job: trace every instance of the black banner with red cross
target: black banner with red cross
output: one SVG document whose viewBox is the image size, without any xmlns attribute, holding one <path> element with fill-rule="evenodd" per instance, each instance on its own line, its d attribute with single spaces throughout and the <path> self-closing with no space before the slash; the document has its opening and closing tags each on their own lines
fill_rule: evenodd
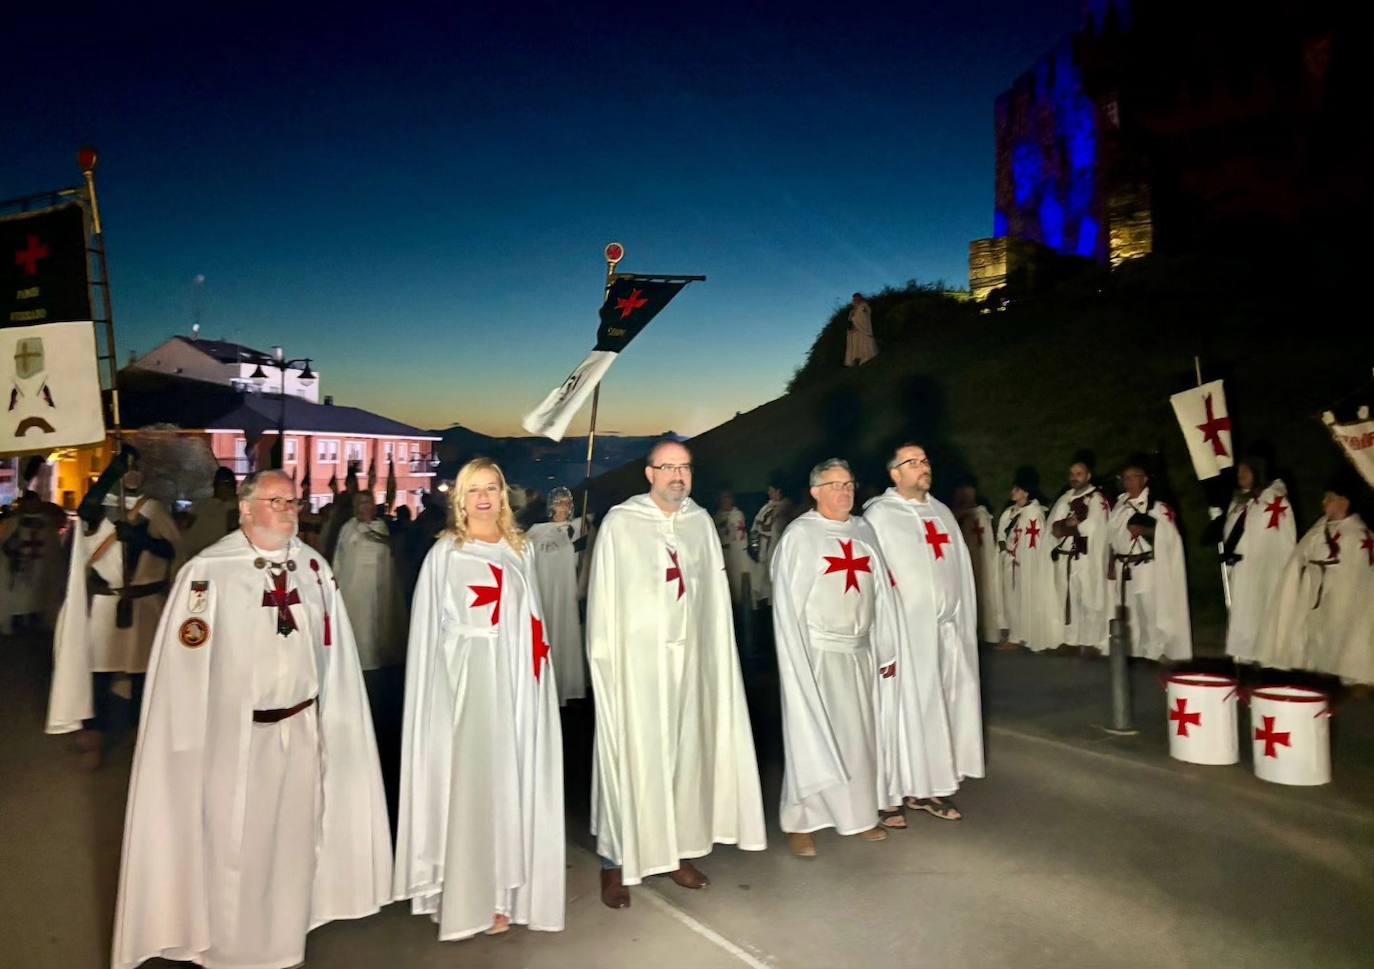
<svg viewBox="0 0 1374 969">
<path fill-rule="evenodd" d="M 600 322 L 595 350 L 619 352 L 682 290 L 689 280 L 659 280 L 623 276 L 615 279 L 608 291 L 606 299 L 600 311 Z"/>
<path fill-rule="evenodd" d="M 83 207 L 76 202 L 33 213 L 24 213 L 0 218 L 0 327 L 39 325 L 58 322 L 91 320 Z"/>
</svg>

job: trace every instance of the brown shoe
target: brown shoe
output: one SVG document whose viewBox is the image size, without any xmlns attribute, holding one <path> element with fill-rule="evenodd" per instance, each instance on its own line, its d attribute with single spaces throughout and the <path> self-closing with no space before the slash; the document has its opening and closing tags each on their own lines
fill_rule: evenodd
<svg viewBox="0 0 1374 969">
<path fill-rule="evenodd" d="M 790 850 L 795 856 L 805 858 L 815 857 L 817 852 L 813 835 L 809 833 L 788 833 L 787 837 Z"/>
<path fill-rule="evenodd" d="M 608 907 L 615 909 L 622 909 L 630 907 L 631 902 L 629 890 L 622 883 L 622 869 L 618 867 L 610 869 L 601 869 L 601 901 Z"/>
<path fill-rule="evenodd" d="M 681 887 L 692 889 L 700 889 L 710 885 L 710 879 L 689 861 L 682 859 L 679 867 L 676 871 L 668 873 L 672 881 Z"/>
<path fill-rule="evenodd" d="M 888 836 L 886 831 L 876 826 L 865 831 L 858 833 L 857 837 L 861 840 L 868 842 L 877 842 L 886 840 Z"/>
</svg>

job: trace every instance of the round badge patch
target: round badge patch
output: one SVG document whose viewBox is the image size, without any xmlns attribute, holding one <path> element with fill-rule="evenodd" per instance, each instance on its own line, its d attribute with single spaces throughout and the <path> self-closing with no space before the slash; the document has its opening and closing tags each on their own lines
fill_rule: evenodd
<svg viewBox="0 0 1374 969">
<path fill-rule="evenodd" d="M 204 620 L 197 618 L 190 618 L 183 622 L 179 630 L 179 639 L 183 646 L 193 649 L 201 647 L 208 641 L 210 634 L 209 626 Z"/>
</svg>

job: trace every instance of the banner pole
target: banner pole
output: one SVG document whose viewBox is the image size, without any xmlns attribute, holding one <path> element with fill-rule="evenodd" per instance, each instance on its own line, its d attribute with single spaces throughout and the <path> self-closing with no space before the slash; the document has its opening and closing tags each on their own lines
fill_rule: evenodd
<svg viewBox="0 0 1374 969">
<path fill-rule="evenodd" d="M 593 467 L 594 445 L 597 419 L 599 407 L 600 382 L 593 391 L 592 406 L 588 435 L 584 492 L 582 513 L 583 525 L 583 534 L 587 534 L 590 488 Z M 613 242 L 605 246 L 606 271 L 603 298 L 603 306 L 608 296 L 616 274 L 616 267 L 623 258 L 625 253 L 623 245 Z"/>
</svg>

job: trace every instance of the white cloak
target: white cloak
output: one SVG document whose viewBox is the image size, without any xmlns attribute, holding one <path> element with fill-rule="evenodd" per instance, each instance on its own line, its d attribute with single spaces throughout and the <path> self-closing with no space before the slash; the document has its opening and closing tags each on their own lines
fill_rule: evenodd
<svg viewBox="0 0 1374 969">
<path fill-rule="evenodd" d="M 1121 494 L 1108 522 L 1113 552 L 1117 554 L 1153 553 L 1152 560 L 1130 566 L 1131 578 L 1127 585 L 1127 604 L 1130 610 L 1130 630 L 1133 655 L 1154 659 L 1182 660 L 1192 657 L 1191 629 L 1185 566 L 1181 537 L 1174 523 L 1174 511 L 1162 501 L 1151 502 L 1148 487 L 1133 501 L 1125 494 Z M 1145 512 L 1156 520 L 1154 544 L 1146 538 L 1133 539 L 1128 530 L 1128 520 L 1138 512 Z M 1123 563 L 1116 562 L 1116 578 L 1110 586 L 1114 607 L 1119 600 Z"/>
<path fill-rule="evenodd" d="M 852 305 L 848 315 L 849 327 L 846 334 L 845 366 L 861 365 L 876 357 L 878 351 L 871 321 L 871 307 L 866 301 L 862 301 L 857 305 Z"/>
<path fill-rule="evenodd" d="M 1275 593 L 1285 565 L 1296 544 L 1296 531 L 1292 507 L 1283 481 L 1277 478 L 1254 499 L 1245 494 L 1232 501 L 1224 523 L 1223 544 L 1229 544 L 1235 529 L 1243 517 L 1244 523 L 1234 549 L 1240 561 L 1226 566 L 1232 598 L 1227 629 L 1226 651 L 1239 662 L 1258 662 L 1257 647 L 1266 612 Z"/>
<path fill-rule="evenodd" d="M 773 616 L 783 723 L 784 768 L 779 821 L 784 832 L 809 832 L 833 826 L 843 836 L 874 828 L 878 810 L 899 804 L 898 773 L 894 744 L 900 734 L 896 676 L 881 681 L 880 670 L 897 661 L 900 676 L 901 610 L 892 592 L 891 577 L 871 525 L 855 515 L 842 522 L 829 520 L 812 510 L 797 518 L 786 531 L 773 558 Z"/>
<path fill-rule="evenodd" d="M 1110 506 L 1106 497 L 1095 485 L 1088 485 L 1081 493 L 1067 490 L 1058 498 L 1049 516 L 1051 556 L 1055 585 L 1055 606 L 1061 626 L 1060 642 L 1078 646 L 1093 646 L 1105 652 L 1108 645 L 1110 619 L 1114 612 L 1109 597 L 1107 573 L 1110 558 L 1109 529 Z M 1077 527 L 1078 543 L 1073 535 L 1055 538 L 1052 527 L 1070 516 L 1075 501 L 1086 507 L 1086 515 L 1081 515 Z"/>
<path fill-rule="evenodd" d="M 402 587 L 393 558 L 389 531 L 385 522 L 375 519 L 368 524 L 352 517 L 342 526 L 334 555 L 333 565 L 340 592 L 347 606 L 359 652 L 362 670 L 372 670 L 404 663 L 407 622 Z"/>
<path fill-rule="evenodd" d="M 123 629 L 117 626 L 118 595 L 88 595 L 88 570 L 94 570 L 113 590 L 123 587 L 124 545 L 115 539 L 93 564 L 92 557 L 115 532 L 114 524 L 103 518 L 93 534 L 87 535 L 84 522 L 73 522 L 72 552 L 68 568 L 65 599 L 54 630 L 54 666 L 46 731 L 55 734 L 82 730 L 82 721 L 93 716 L 92 672 L 143 673 L 149 667 L 149 658 L 167 594 L 163 592 L 132 599 L 132 625 Z M 131 587 L 148 587 L 168 582 L 180 537 L 176 525 L 159 502 L 148 498 L 140 507 L 139 516 L 147 519 L 151 537 L 170 541 L 175 554 L 171 561 L 145 550 L 139 557 L 130 582 Z M 130 512 L 140 499 L 130 494 L 125 500 Z"/>
<path fill-rule="evenodd" d="M 588 602 L 587 651 L 597 706 L 591 828 L 599 855 L 621 865 L 623 883 L 634 886 L 647 876 L 677 870 L 681 860 L 705 856 L 715 843 L 734 844 L 745 850 L 765 850 L 766 840 L 760 786 L 720 544 L 710 515 L 688 498 L 673 516 L 663 514 L 648 495 L 638 495 L 613 508 L 603 520 L 594 552 Z"/>
<path fill-rule="evenodd" d="M 1374 535 L 1357 514 L 1333 523 L 1321 518 L 1294 548 L 1286 563 L 1270 601 L 1257 643 L 1256 660 L 1267 666 L 1310 670 L 1336 675 L 1348 682 L 1374 683 L 1374 567 Z"/>
<path fill-rule="evenodd" d="M 390 900 L 391 866 L 389 825 L 370 713 L 345 608 L 324 559 L 294 539 L 286 553 L 298 566 L 286 578 L 300 602 L 288 606 L 298 629 L 285 638 L 277 634 L 277 610 L 262 604 L 271 580 L 253 564 L 259 554 L 237 530 L 186 564 L 179 575 L 155 635 L 129 789 L 112 957 L 113 969 L 129 969 L 152 957 L 198 962 L 210 968 L 251 965 L 256 969 L 292 966 L 304 958 L 305 932 L 332 920 L 366 917 Z M 310 685 L 317 689 L 317 704 L 276 724 L 254 723 L 253 710 L 293 706 Z M 255 953 L 252 962 L 217 957 L 225 949 Z"/>
<path fill-rule="evenodd" d="M 1062 642 L 1062 616 L 1056 608 L 1054 577 L 1050 555 L 1053 542 L 1039 501 L 1031 497 L 1023 507 L 1009 506 L 999 519 L 998 536 L 1002 554 L 1002 588 L 1010 642 L 1023 643 L 1031 650 L 1042 651 L 1057 648 Z"/>
<path fill-rule="evenodd" d="M 46 622 L 51 619 L 62 588 L 62 551 L 59 531 L 45 513 L 12 515 L 0 524 L 0 628 L 6 626 L 13 617 L 41 614 Z"/>
<path fill-rule="evenodd" d="M 732 603 L 737 606 L 741 603 L 743 592 L 743 576 L 748 572 L 751 561 L 747 552 L 749 537 L 742 510 L 733 507 L 727 512 L 717 511 L 714 516 L 715 525 L 720 539 Z"/>
<path fill-rule="evenodd" d="M 535 524 L 526 532 L 527 546 L 533 549 L 533 562 L 548 641 L 552 648 L 551 660 L 560 703 L 586 697 L 583 631 L 579 612 L 578 553 L 573 545 L 582 535 L 582 519 L 562 523 L 547 522 Z"/>
<path fill-rule="evenodd" d="M 784 500 L 768 500 L 754 517 L 750 532 L 750 544 L 757 548 L 758 560 L 752 561 L 751 580 L 752 605 L 756 608 L 771 595 L 770 579 L 772 557 L 786 523 L 784 519 L 791 504 Z"/>
<path fill-rule="evenodd" d="M 979 632 L 982 641 L 996 644 L 1001 641 L 1001 630 L 1006 628 L 1001 591 L 999 553 L 990 512 L 980 504 L 963 513 L 958 519 L 961 533 L 970 558 L 975 584 L 979 618 Z"/>
<path fill-rule="evenodd" d="M 903 717 L 909 748 L 923 747 L 929 783 L 925 790 L 902 790 L 905 796 L 925 797 L 952 794 L 964 778 L 985 776 L 978 647 L 978 609 L 970 554 L 951 509 L 931 495 L 925 503 L 903 498 L 893 487 L 865 504 L 864 515 L 875 531 L 894 576 L 907 639 L 897 668 L 903 702 L 909 706 L 912 691 L 919 692 L 920 707 Z"/>
<path fill-rule="evenodd" d="M 414 599 L 407 666 L 394 898 L 411 900 L 413 913 L 431 915 L 442 941 L 465 939 L 490 928 L 495 912 L 538 931 L 560 931 L 565 925 L 565 845 L 561 730 L 556 693 L 530 560 L 506 544 L 470 540 L 461 547 L 447 534 L 437 540 L 421 568 Z"/>
</svg>

